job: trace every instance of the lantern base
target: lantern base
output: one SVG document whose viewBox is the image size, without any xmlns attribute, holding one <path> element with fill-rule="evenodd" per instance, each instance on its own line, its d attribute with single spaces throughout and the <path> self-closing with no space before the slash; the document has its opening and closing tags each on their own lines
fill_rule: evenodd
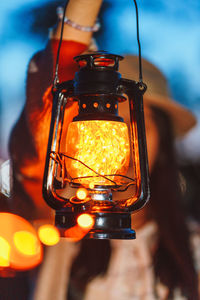
<svg viewBox="0 0 200 300">
<path fill-rule="evenodd" d="M 94 218 L 94 225 L 89 231 L 84 238 L 89 239 L 135 239 L 136 237 L 135 231 L 131 227 L 131 215 L 128 213 L 93 213 L 89 214 Z M 55 225 L 59 228 L 62 236 L 65 235 L 61 233 L 65 231 L 65 230 L 77 225 L 77 219 L 81 214 L 80 212 L 78 213 L 67 212 L 63 210 L 59 211 L 56 211 L 55 221 Z"/>
</svg>

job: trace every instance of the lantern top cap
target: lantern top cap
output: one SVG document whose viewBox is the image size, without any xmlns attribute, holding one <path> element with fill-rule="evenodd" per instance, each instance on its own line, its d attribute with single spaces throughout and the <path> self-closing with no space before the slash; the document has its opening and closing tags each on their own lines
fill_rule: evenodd
<svg viewBox="0 0 200 300">
<path fill-rule="evenodd" d="M 118 55 L 109 53 L 110 52 L 105 51 L 101 50 L 103 51 L 98 51 L 89 53 L 74 57 L 74 60 L 78 63 L 80 68 L 84 68 L 91 69 L 101 68 L 105 69 L 106 68 L 118 71 L 119 65 L 119 61 L 123 60 L 123 56 Z"/>
</svg>

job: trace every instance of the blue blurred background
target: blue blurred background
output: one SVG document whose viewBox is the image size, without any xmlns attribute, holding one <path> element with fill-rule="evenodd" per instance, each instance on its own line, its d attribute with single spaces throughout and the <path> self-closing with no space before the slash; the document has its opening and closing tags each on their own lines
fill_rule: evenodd
<svg viewBox="0 0 200 300">
<path fill-rule="evenodd" d="M 200 118 L 200 19 L 200 0 L 144 0 L 138 2 L 140 22 L 140 31 L 142 50 L 142 55 L 157 65 L 168 78 L 174 99 L 188 107 Z M 7 143 L 9 134 L 12 127 L 19 115 L 25 100 L 25 81 L 27 64 L 34 52 L 44 47 L 48 37 L 48 29 L 55 21 L 55 7 L 63 1 L 31 0 L 11 0 L 9 1 L 1 1 L 0 8 L 0 40 L 1 44 L 0 53 L 0 64 L 1 68 L 0 77 L 0 157 L 4 159 L 8 157 Z M 100 19 L 102 26 L 97 38 L 99 48 L 120 54 L 132 53 L 137 54 L 135 10 L 133 0 L 104 0 L 104 4 L 101 12 Z M 200 159 L 200 133 L 199 124 L 184 140 L 178 143 L 178 151 L 190 159 Z"/>
</svg>

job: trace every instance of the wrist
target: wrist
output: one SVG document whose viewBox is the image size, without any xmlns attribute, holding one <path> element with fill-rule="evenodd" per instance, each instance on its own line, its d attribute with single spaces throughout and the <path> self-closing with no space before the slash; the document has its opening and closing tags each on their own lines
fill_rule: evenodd
<svg viewBox="0 0 200 300">
<path fill-rule="evenodd" d="M 64 24 L 67 24 L 73 28 L 84 32 L 94 32 L 98 31 L 100 27 L 100 23 L 98 21 L 92 26 L 84 26 L 75 22 L 74 21 L 70 19 L 65 15 L 64 20 Z M 62 21 L 63 19 L 63 9 L 62 7 L 58 7 L 57 9 L 57 13 L 59 21 Z"/>
<path fill-rule="evenodd" d="M 65 16 L 73 22 L 82 26 L 88 27 L 93 27 L 96 21 L 97 16 L 101 6 L 102 0 L 70 0 L 68 3 L 66 11 Z M 69 40 L 78 41 L 80 42 L 88 45 L 92 36 L 92 32 L 84 32 L 70 26 L 71 25 L 65 24 L 63 34 L 63 39 L 65 40 Z M 59 22 L 56 32 L 54 34 L 54 38 L 59 39 L 60 39 L 61 22 Z"/>
</svg>

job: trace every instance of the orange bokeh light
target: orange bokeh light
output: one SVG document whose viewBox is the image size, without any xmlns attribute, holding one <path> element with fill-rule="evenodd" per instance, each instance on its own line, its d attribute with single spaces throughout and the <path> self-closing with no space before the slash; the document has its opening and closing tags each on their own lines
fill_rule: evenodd
<svg viewBox="0 0 200 300">
<path fill-rule="evenodd" d="M 95 186 L 93 182 L 90 182 L 89 184 L 89 188 L 92 189 L 94 189 Z"/>
<path fill-rule="evenodd" d="M 99 185 L 112 185 L 111 179 L 120 184 L 123 177 L 114 176 L 117 174 L 125 175 L 129 167 L 130 155 L 130 149 L 128 129 L 126 123 L 114 121 L 92 120 L 90 121 L 78 121 L 69 123 L 66 142 L 66 151 L 68 155 L 78 160 L 66 159 L 66 164 L 67 170 L 72 178 L 81 177 L 86 177 L 88 178 L 77 179 L 77 182 L 87 185 L 91 183 Z M 111 175 L 108 180 L 104 177 L 96 175 L 98 174 L 104 175 Z M 92 169 L 89 169 L 78 161 L 82 162 Z"/>
<path fill-rule="evenodd" d="M 88 193 L 86 189 L 84 188 L 79 188 L 76 193 L 77 198 L 81 200 L 87 199 L 86 198 Z"/>
<path fill-rule="evenodd" d="M 60 239 L 60 235 L 58 229 L 54 226 L 50 224 L 47 224 L 40 226 L 38 230 L 38 235 L 41 242 L 46 245 L 51 246 L 52 246 L 58 243 Z"/>
<path fill-rule="evenodd" d="M 30 223 L 21 217 L 14 214 L 8 213 L 0 213 L 0 247 L 4 244 L 4 255 L 0 255 L 5 264 L 7 263 L 11 269 L 18 270 L 25 270 L 30 269 L 36 266 L 41 262 L 42 258 L 42 247 L 40 241 L 38 240 L 36 231 Z"/>
<path fill-rule="evenodd" d="M 77 219 L 77 225 L 74 226 L 70 228 L 65 231 L 65 237 L 69 239 L 69 241 L 74 242 L 81 241 L 79 240 L 83 239 L 93 226 L 94 224 L 94 220 L 92 216 L 88 214 L 81 214 Z"/>
<path fill-rule="evenodd" d="M 10 253 L 11 249 L 10 245 L 4 238 L 0 236 L 0 267 L 8 267 L 10 264 Z"/>
<path fill-rule="evenodd" d="M 38 240 L 35 234 L 32 233 L 27 231 L 17 231 L 19 232 L 15 232 L 13 238 L 15 246 L 19 252 L 20 252 L 25 255 L 33 256 L 37 254 L 39 245 Z"/>
<path fill-rule="evenodd" d="M 88 214 L 82 214 L 77 218 L 77 221 L 78 225 L 82 228 L 86 229 L 90 228 L 89 229 L 94 225 L 94 220 L 92 216 Z"/>
</svg>

